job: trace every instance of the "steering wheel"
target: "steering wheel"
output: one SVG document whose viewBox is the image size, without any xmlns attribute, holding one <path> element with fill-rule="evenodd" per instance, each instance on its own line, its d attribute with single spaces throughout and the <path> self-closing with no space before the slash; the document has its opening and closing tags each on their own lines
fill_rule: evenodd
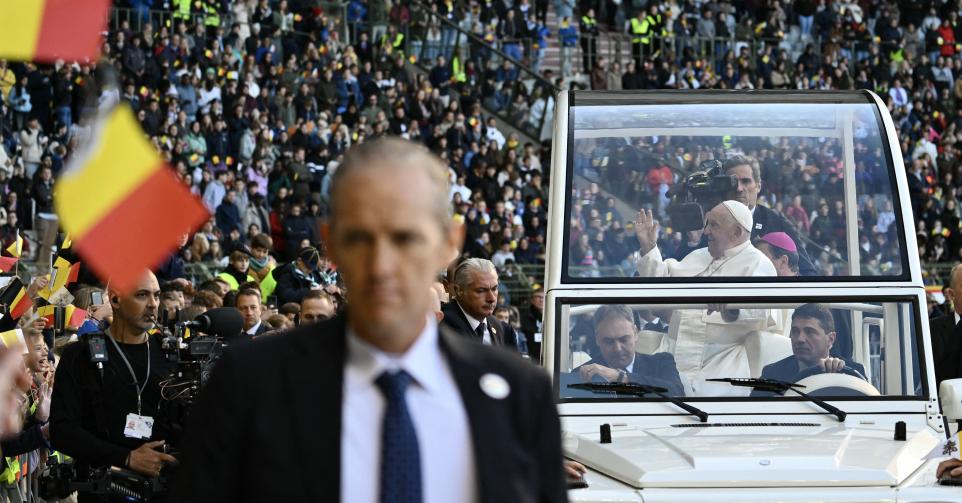
<svg viewBox="0 0 962 503">
<path fill-rule="evenodd" d="M 820 374 L 827 373 L 824 369 L 817 365 L 809 367 L 797 373 L 790 382 L 794 382 L 796 383 L 811 376 Z M 862 375 L 852 367 L 846 366 L 837 372 L 837 373 L 849 375 L 861 379 L 865 379 Z"/>
<path fill-rule="evenodd" d="M 840 372 L 834 373 L 826 372 L 819 367 L 811 367 L 800 372 L 792 379 L 795 383 L 804 386 L 800 391 L 813 396 L 880 396 L 879 391 L 862 377 L 857 370 L 845 366 Z M 791 389 L 785 392 L 785 396 L 799 396 Z"/>
</svg>

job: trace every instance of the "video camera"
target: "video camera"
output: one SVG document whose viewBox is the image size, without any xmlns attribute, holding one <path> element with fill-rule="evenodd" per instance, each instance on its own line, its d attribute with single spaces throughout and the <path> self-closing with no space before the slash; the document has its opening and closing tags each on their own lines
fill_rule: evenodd
<svg viewBox="0 0 962 503">
<path fill-rule="evenodd" d="M 219 358 L 228 344 L 228 340 L 239 334 L 243 328 L 243 320 L 239 312 L 232 308 L 218 308 L 209 310 L 191 321 L 168 320 L 166 314 L 162 310 L 160 323 L 163 334 L 162 346 L 169 362 L 173 364 L 171 371 L 165 379 L 160 382 L 162 416 L 167 420 L 171 437 L 169 441 L 175 446 L 179 445 L 180 436 L 183 431 L 191 408 L 209 379 Z"/>
<path fill-rule="evenodd" d="M 167 379 L 161 383 L 161 395 L 164 400 L 179 402 L 186 406 L 190 406 L 203 386 L 207 383 L 216 362 L 223 352 L 225 345 L 225 339 L 240 333 L 244 324 L 237 309 L 227 308 L 217 308 L 202 314 L 192 321 L 171 321 L 166 319 L 166 313 L 162 312 L 161 324 L 164 335 L 162 345 L 169 361 L 174 364 L 174 369 Z"/>
<path fill-rule="evenodd" d="M 719 160 L 705 160 L 699 166 L 698 171 L 690 174 L 679 184 L 680 190 L 672 194 L 670 203 L 667 209 L 674 230 L 685 232 L 702 229 L 705 225 L 704 218 L 705 212 L 725 200 L 731 192 L 737 189 L 738 185 L 736 177 L 725 173 L 723 163 Z"/>
<path fill-rule="evenodd" d="M 163 493 L 165 482 L 162 477 L 149 478 L 128 470 L 112 468 L 99 468 L 83 474 L 72 459 L 57 463 L 48 463 L 40 472 L 38 478 L 39 496 L 46 501 L 66 498 L 75 491 L 81 491 L 96 497 L 116 499 L 132 502 L 148 502 Z"/>
</svg>

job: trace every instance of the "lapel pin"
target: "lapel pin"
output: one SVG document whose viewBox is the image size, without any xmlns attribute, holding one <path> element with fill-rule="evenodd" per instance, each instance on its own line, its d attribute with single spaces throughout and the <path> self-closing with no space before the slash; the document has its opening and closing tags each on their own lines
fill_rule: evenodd
<svg viewBox="0 0 962 503">
<path fill-rule="evenodd" d="M 482 376 L 480 380 L 480 386 L 483 392 L 492 398 L 498 400 L 506 398 L 510 393 L 510 386 L 506 380 L 501 376 L 493 373 L 487 373 Z"/>
</svg>

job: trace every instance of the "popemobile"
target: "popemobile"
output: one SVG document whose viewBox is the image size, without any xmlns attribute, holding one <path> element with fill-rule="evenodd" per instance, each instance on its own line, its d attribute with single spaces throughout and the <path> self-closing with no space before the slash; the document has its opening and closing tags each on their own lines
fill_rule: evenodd
<svg viewBox="0 0 962 503">
<path fill-rule="evenodd" d="M 589 472 L 568 491 L 573 502 L 962 502 L 962 488 L 936 478 L 937 463 L 958 452 L 951 441 L 962 418 L 962 379 L 936 386 L 923 283 L 906 172 L 894 125 L 885 104 L 873 92 L 722 91 L 572 92 L 558 94 L 554 129 L 542 359 L 553 380 L 562 422 L 565 457 L 586 466 Z"/>
</svg>

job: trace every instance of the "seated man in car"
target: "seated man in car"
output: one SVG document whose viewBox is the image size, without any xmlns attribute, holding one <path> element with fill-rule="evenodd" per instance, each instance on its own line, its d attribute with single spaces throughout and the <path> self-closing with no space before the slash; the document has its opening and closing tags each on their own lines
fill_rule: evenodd
<svg viewBox="0 0 962 503">
<path fill-rule="evenodd" d="M 634 350 L 638 339 L 637 327 L 631 309 L 624 305 L 603 305 L 596 310 L 593 317 L 595 339 L 600 350 L 600 354 L 575 370 L 585 382 L 590 382 L 597 376 L 608 382 L 633 382 L 666 388 L 669 395 L 676 396 L 684 396 L 684 391 L 672 354 L 663 352 L 650 355 L 638 353 Z"/>
<path fill-rule="evenodd" d="M 751 333 L 764 330 L 772 323 L 770 309 L 749 309 L 733 310 L 723 309 L 680 309 L 671 314 L 670 329 L 659 350 L 673 353 L 684 385 L 688 395 L 707 396 L 745 396 L 749 391 L 706 380 L 717 377 L 751 377 L 750 361 L 743 343 Z M 752 245 L 750 237 L 753 226 L 752 213 L 743 203 L 729 200 L 718 204 L 707 213 L 704 234 L 707 240 L 707 247 L 693 251 L 682 260 L 663 259 L 657 246 L 657 226 L 650 211 L 639 210 L 635 224 L 635 230 L 640 246 L 637 266 L 640 277 L 773 277 L 777 274 L 771 260 Z"/>
<path fill-rule="evenodd" d="M 799 249 L 789 234 L 781 232 L 772 232 L 753 240 L 754 247 L 770 258 L 779 276 L 784 277 L 797 277 L 799 273 Z M 836 328 L 836 338 L 831 350 L 831 355 L 840 358 L 850 358 L 853 353 L 851 322 L 847 312 L 839 309 L 833 309 L 832 312 Z M 791 309 L 773 309 L 772 314 L 775 321 L 775 331 L 788 337 L 791 327 Z"/>
<path fill-rule="evenodd" d="M 790 335 L 793 355 L 764 367 L 760 378 L 794 383 L 804 377 L 818 373 L 845 373 L 865 379 L 865 371 L 862 365 L 850 359 L 830 357 L 830 350 L 836 339 L 835 324 L 831 311 L 822 304 L 812 303 L 800 306 L 793 311 Z M 752 396 L 768 396 L 772 393 L 763 391 L 753 391 Z"/>
</svg>

